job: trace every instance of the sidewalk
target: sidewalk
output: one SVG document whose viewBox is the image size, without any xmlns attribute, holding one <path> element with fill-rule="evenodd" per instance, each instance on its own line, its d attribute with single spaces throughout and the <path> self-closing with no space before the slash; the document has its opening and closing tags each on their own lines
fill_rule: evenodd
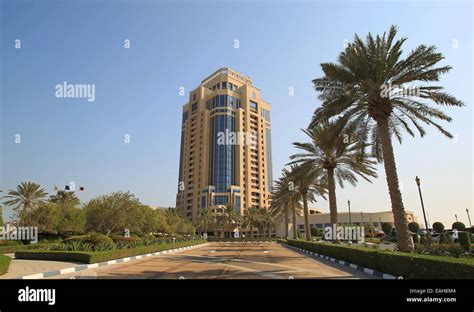
<svg viewBox="0 0 474 312">
<path fill-rule="evenodd" d="M 13 259 L 12 260 L 8 272 L 5 274 L 0 276 L 0 279 L 14 279 L 18 278 L 22 276 L 45 272 L 73 267 L 80 263 L 68 262 L 52 261 L 36 260 L 14 259 L 14 254 L 5 254 Z"/>
</svg>

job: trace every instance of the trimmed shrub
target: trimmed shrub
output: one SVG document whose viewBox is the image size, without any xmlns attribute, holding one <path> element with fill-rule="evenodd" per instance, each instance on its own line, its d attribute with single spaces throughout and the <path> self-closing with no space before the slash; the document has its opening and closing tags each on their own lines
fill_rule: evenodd
<svg viewBox="0 0 474 312">
<path fill-rule="evenodd" d="M 394 226 L 390 223 L 382 223 L 382 228 L 383 232 L 387 235 L 390 235 L 392 231 L 393 227 Z"/>
<path fill-rule="evenodd" d="M 396 276 L 400 276 L 411 279 L 474 279 L 474 263 L 473 259 L 443 257 L 410 253 L 404 253 L 385 250 L 370 249 L 356 246 L 348 246 L 292 240 L 288 240 L 288 244 L 294 246 L 328 256 L 351 263 Z"/>
<path fill-rule="evenodd" d="M 436 223 L 433 223 L 432 227 L 434 231 L 434 232 L 438 233 L 442 233 L 443 232 L 445 227 L 443 223 L 439 222 L 434 222 Z"/>
<path fill-rule="evenodd" d="M 20 245 L 6 246 L 0 246 L 0 254 L 14 253 L 14 252 L 22 250 L 28 250 L 43 249 L 47 249 L 52 247 L 53 246 L 58 245 L 56 244 L 34 244 L 24 245 L 18 244 Z"/>
<path fill-rule="evenodd" d="M 109 251 L 50 251 L 39 250 L 35 251 L 19 251 L 14 254 L 17 259 L 47 260 L 58 261 L 70 261 L 90 264 L 134 256 L 150 253 L 195 245 L 205 243 L 205 240 L 197 240 L 193 241 L 187 241 L 174 244 L 162 244 L 147 246 L 141 246 L 136 248 L 124 249 L 117 249 Z"/>
<path fill-rule="evenodd" d="M 416 232 L 412 234 L 412 236 L 414 244 L 419 244 L 420 242 L 420 235 L 416 234 Z"/>
<path fill-rule="evenodd" d="M 418 233 L 420 227 L 418 223 L 416 222 L 412 222 L 408 224 L 409 230 L 413 233 Z"/>
<path fill-rule="evenodd" d="M 457 222 L 453 223 L 452 227 L 453 231 L 455 229 L 459 231 L 465 231 L 466 227 L 465 226 L 462 222 Z"/>
<path fill-rule="evenodd" d="M 470 237 L 469 233 L 465 232 L 458 232 L 458 237 L 460 246 L 464 248 L 465 251 L 471 251 L 471 244 Z"/>
<path fill-rule="evenodd" d="M 0 275 L 1 275 L 5 274 L 8 270 L 11 260 L 11 258 L 7 256 L 1 255 L 0 256 Z"/>
</svg>

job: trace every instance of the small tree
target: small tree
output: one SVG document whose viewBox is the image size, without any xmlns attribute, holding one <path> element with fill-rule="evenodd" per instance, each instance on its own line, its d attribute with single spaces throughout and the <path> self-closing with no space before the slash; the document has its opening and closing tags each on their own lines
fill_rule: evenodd
<svg viewBox="0 0 474 312">
<path fill-rule="evenodd" d="M 453 223 L 452 227 L 453 231 L 455 229 L 459 231 L 465 231 L 465 225 L 461 222 L 456 222 L 454 223 Z"/>
<path fill-rule="evenodd" d="M 410 231 L 413 233 L 418 233 L 419 227 L 420 227 L 418 223 L 416 222 L 410 222 L 408 226 Z"/>
<path fill-rule="evenodd" d="M 383 232 L 387 235 L 390 235 L 392 231 L 393 225 L 392 223 L 382 223 L 382 228 Z"/>
<path fill-rule="evenodd" d="M 0 227 L 3 226 L 3 213 L 2 215 L 3 211 L 2 213 L 3 208 L 4 207 L 0 206 Z"/>
<path fill-rule="evenodd" d="M 443 223 L 439 222 L 435 222 L 432 227 L 433 227 L 434 232 L 438 233 L 442 233 L 443 232 L 445 227 Z"/>
</svg>

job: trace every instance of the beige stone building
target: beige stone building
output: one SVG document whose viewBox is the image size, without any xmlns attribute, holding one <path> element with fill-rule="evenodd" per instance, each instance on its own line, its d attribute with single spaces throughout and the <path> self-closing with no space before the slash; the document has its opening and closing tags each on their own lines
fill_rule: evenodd
<svg viewBox="0 0 474 312">
<path fill-rule="evenodd" d="M 370 225 L 377 229 L 381 229 L 381 223 L 394 223 L 393 215 L 392 211 L 374 212 L 365 212 L 355 211 L 350 214 L 347 212 L 338 212 L 338 224 L 342 225 L 346 225 L 361 226 L 362 223 L 365 226 Z M 310 208 L 309 222 L 311 227 L 315 227 L 322 229 L 330 225 L 330 214 L 321 212 L 320 210 L 314 208 Z M 304 216 L 299 216 L 296 221 L 298 230 L 302 233 L 304 233 Z M 279 237 L 285 237 L 285 224 L 280 224 L 276 234 Z M 406 211 L 407 221 L 410 222 L 417 222 L 415 214 L 410 211 Z M 293 226 L 290 222 L 289 229 L 290 238 L 293 238 Z"/>
<path fill-rule="evenodd" d="M 251 207 L 266 208 L 270 207 L 270 195 L 272 176 L 270 104 L 262 99 L 260 90 L 254 86 L 250 78 L 229 68 L 221 68 L 203 80 L 199 86 L 190 92 L 188 102 L 183 106 L 178 193 L 176 199 L 176 206 L 183 216 L 191 221 L 197 221 L 199 208 L 214 208 L 220 205 L 233 204 L 239 213 L 243 213 L 245 208 Z"/>
</svg>

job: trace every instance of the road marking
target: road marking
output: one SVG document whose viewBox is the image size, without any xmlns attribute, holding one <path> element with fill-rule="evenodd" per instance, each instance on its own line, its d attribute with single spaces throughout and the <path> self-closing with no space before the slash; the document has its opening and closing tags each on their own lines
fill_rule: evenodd
<svg viewBox="0 0 474 312">
<path fill-rule="evenodd" d="M 61 269 L 60 271 L 60 275 L 62 274 L 71 273 L 75 272 L 75 267 L 70 267 L 72 268 Z"/>
</svg>

